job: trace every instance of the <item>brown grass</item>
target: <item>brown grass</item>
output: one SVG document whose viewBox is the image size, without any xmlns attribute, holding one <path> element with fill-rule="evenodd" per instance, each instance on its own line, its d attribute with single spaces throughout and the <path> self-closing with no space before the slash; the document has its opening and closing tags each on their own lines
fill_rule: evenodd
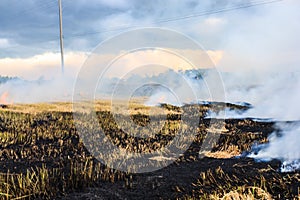
<svg viewBox="0 0 300 200">
<path fill-rule="evenodd" d="M 15 161 L 12 169 L 19 167 L 26 170 L 8 170 L 6 174 L 4 168 L 0 177 L 0 199 L 37 198 L 49 199 L 58 194 L 65 194 L 71 191 L 93 186 L 105 182 L 124 182 L 124 187 L 132 187 L 132 175 L 112 169 L 97 162 L 92 157 L 85 149 L 75 129 L 72 112 L 72 103 L 52 103 L 50 104 L 23 104 L 10 105 L 5 109 L 0 109 L 0 131 L 1 158 L 3 162 Z M 212 199 L 245 199 L 258 198 L 269 199 L 271 194 L 278 194 L 277 190 L 284 191 L 288 197 L 296 194 L 288 188 L 300 176 L 283 178 L 272 168 L 260 173 L 272 173 L 273 181 L 275 186 L 266 184 L 266 177 L 258 174 L 251 178 L 241 179 L 232 174 L 230 170 L 226 172 L 224 168 L 218 167 L 202 171 L 194 177 L 198 180 L 189 184 L 193 186 L 195 193 L 193 198 Z M 181 109 L 167 105 L 151 108 L 134 101 L 130 103 L 129 108 L 120 100 L 114 107 L 118 115 L 128 115 L 127 109 L 130 115 L 140 123 L 147 121 L 147 115 L 152 111 L 156 117 L 163 113 L 173 114 L 160 132 L 151 140 L 140 140 L 125 133 L 117 127 L 112 118 L 109 101 L 99 101 L 94 105 L 98 115 L 105 122 L 103 129 L 107 129 L 107 135 L 115 145 L 133 152 L 151 152 L 167 144 L 179 128 L 180 119 L 178 115 Z M 254 141 L 266 141 L 268 131 L 255 133 L 248 128 L 254 127 L 258 129 L 269 124 L 258 124 L 250 120 L 233 121 L 225 127 L 219 129 L 217 125 L 209 129 L 206 121 L 198 127 L 194 143 L 200 145 L 207 131 L 220 135 L 220 139 L 214 150 L 205 155 L 216 158 L 230 158 L 250 148 Z M 184 165 L 197 159 L 193 153 L 189 156 L 183 156 L 174 163 L 177 165 Z M 26 168 L 21 164 L 34 161 L 45 164 Z M 187 124 L 182 124 L 183 129 L 191 133 L 196 131 L 191 129 Z M 168 157 L 151 157 L 152 161 L 171 159 Z M 185 193 L 185 187 L 175 187 L 175 191 L 179 193 Z M 198 114 L 203 117 L 208 108 L 203 106 Z M 194 151 L 192 146 L 188 151 Z M 161 120 L 158 116 L 155 120 Z M 189 148 L 181 146 L 177 148 Z"/>
</svg>

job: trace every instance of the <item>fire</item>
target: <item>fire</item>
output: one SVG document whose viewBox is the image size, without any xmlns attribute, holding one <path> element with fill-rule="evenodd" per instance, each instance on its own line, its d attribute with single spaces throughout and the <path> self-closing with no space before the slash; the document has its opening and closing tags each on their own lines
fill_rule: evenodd
<svg viewBox="0 0 300 200">
<path fill-rule="evenodd" d="M 166 99 L 166 96 L 160 96 L 157 100 L 158 103 L 165 103 Z"/>
<path fill-rule="evenodd" d="M 8 98 L 9 100 L 9 93 L 8 92 L 4 92 L 0 97 L 0 104 L 6 105 L 9 104 L 13 104 L 13 101 L 9 101 Z"/>
</svg>

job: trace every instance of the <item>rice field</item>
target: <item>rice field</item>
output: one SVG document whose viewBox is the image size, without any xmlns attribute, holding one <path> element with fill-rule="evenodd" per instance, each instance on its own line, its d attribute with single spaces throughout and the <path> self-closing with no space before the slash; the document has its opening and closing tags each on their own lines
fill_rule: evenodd
<svg viewBox="0 0 300 200">
<path fill-rule="evenodd" d="M 257 162 L 250 158 L 237 156 L 251 150 L 251 146 L 255 143 L 267 143 L 269 134 L 277 130 L 273 122 L 256 121 L 252 119 L 226 119 L 225 127 L 220 128 L 221 120 L 205 118 L 208 111 L 222 110 L 226 106 L 232 109 L 247 109 L 246 106 L 219 103 L 198 105 L 186 105 L 181 108 L 165 104 L 154 108 L 150 108 L 137 102 L 131 102 L 129 111 L 130 119 L 142 127 L 150 121 L 149 115 L 150 109 L 156 113 L 151 120 L 159 120 L 162 113 L 166 115 L 166 122 L 161 130 L 152 137 L 148 138 L 137 138 L 123 131 L 114 120 L 114 115 L 124 116 L 129 114 L 122 111 L 123 102 L 119 102 L 120 109 L 115 109 L 115 114 L 110 111 L 110 101 L 97 101 L 94 106 L 100 126 L 110 140 L 118 147 L 130 152 L 152 152 L 165 146 L 174 138 L 180 126 L 184 126 L 186 131 L 191 133 L 192 143 L 183 154 L 171 164 L 156 171 L 147 173 L 135 173 L 123 172 L 112 168 L 98 161 L 88 150 L 77 131 L 74 121 L 71 103 L 17 104 L 0 107 L 0 199 L 145 199 L 298 199 L 300 192 L 300 172 L 279 173 L 280 161 L 274 160 L 267 162 Z M 200 119 L 197 129 L 181 123 L 182 109 L 195 109 L 199 112 L 194 114 Z M 205 152 L 204 158 L 199 158 L 199 152 L 204 139 L 208 133 L 217 134 L 219 138 L 210 152 Z M 84 117 L 88 119 L 89 113 L 77 113 Z M 155 158 L 151 158 L 155 164 Z M 96 136 L 90 134 L 91 138 Z"/>
</svg>

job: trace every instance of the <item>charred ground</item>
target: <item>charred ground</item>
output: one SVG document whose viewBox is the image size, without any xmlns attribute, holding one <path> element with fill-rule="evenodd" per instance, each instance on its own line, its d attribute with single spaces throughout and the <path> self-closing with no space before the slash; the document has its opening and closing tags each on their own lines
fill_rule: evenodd
<svg viewBox="0 0 300 200">
<path fill-rule="evenodd" d="M 112 169 L 97 161 L 89 152 L 76 131 L 72 111 L 56 111 L 26 112 L 9 109 L 9 105 L 0 109 L 0 199 L 10 199 L 21 197 L 34 199 L 38 198 L 59 199 L 172 199 L 180 198 L 185 199 L 197 199 L 228 198 L 236 193 L 240 195 L 251 193 L 253 197 L 260 198 L 291 199 L 299 197 L 300 183 L 300 172 L 286 173 L 279 173 L 280 161 L 275 160 L 268 162 L 256 162 L 250 158 L 236 156 L 251 150 L 251 146 L 255 143 L 268 143 L 267 136 L 277 130 L 273 122 L 266 122 L 249 119 L 225 119 L 225 127 L 219 129 L 224 120 L 205 118 L 207 111 L 218 111 L 225 108 L 244 110 L 250 106 L 218 103 L 201 105 L 187 105 L 183 108 L 180 108 L 165 104 L 160 106 L 170 112 L 167 116 L 167 120 L 161 131 L 152 138 L 143 139 L 134 137 L 124 132 L 116 125 L 112 113 L 106 110 L 96 111 L 101 127 L 114 144 L 129 151 L 142 152 L 151 152 L 162 147 L 175 137 L 181 117 L 181 109 L 190 109 L 196 107 L 197 112 L 195 117 L 200 119 L 197 130 L 193 130 L 188 127 L 185 131 L 193 132 L 194 139 L 187 151 L 172 164 L 155 172 L 140 174 L 131 174 Z M 206 152 L 205 157 L 200 160 L 199 153 L 203 140 L 208 133 L 220 135 L 218 141 L 214 144 L 211 152 Z M 142 112 L 135 112 L 131 115 L 131 119 L 142 126 L 149 122 L 149 117 Z M 157 115 L 157 120 L 161 119 Z"/>
</svg>

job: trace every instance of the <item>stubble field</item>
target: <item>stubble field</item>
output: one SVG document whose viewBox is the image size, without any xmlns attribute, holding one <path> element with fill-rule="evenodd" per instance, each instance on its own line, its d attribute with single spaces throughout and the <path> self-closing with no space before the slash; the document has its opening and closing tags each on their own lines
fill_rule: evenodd
<svg viewBox="0 0 300 200">
<path fill-rule="evenodd" d="M 224 120 L 206 118 L 208 111 L 215 111 L 227 108 L 239 110 L 246 110 L 248 106 L 218 103 L 198 105 L 186 105 L 181 108 L 165 104 L 157 108 L 157 116 L 149 118 L 149 108 L 138 103 L 134 103 L 130 109 L 130 119 L 139 126 L 143 126 L 161 119 L 161 111 L 166 115 L 166 121 L 161 130 L 152 137 L 138 138 L 123 131 L 114 120 L 115 113 L 111 113 L 109 103 L 105 101 L 100 101 L 95 104 L 96 113 L 99 120 L 99 125 L 112 143 L 118 147 L 130 152 L 153 152 L 166 146 L 177 134 L 180 126 L 185 127 L 184 131 L 190 132 L 193 141 L 186 151 L 170 165 L 154 172 L 139 174 L 119 171 L 108 167 L 100 162 L 91 155 L 78 134 L 73 120 L 72 103 L 35 104 L 9 105 L 0 107 L 0 199 L 144 199 L 286 199 L 298 199 L 300 192 L 300 172 L 281 173 L 279 170 L 281 163 L 278 159 L 267 162 L 256 162 L 254 159 L 238 155 L 246 155 L 255 143 L 267 143 L 269 135 L 276 130 L 275 122 L 265 121 L 258 121 L 251 119 L 226 119 L 223 127 Z M 191 118 L 199 118 L 199 125 L 196 129 L 181 122 L 182 109 L 193 109 L 198 111 Z M 201 146 L 207 134 L 219 134 L 217 142 L 212 144 L 212 152 L 204 152 L 204 158 L 198 157 Z M 157 164 L 156 158 L 148 157 L 153 165 Z M 90 113 L 77 113 L 88 119 Z M 128 114 L 120 111 L 116 114 L 120 117 Z M 91 133 L 90 137 L 96 140 L 97 136 Z"/>
</svg>

